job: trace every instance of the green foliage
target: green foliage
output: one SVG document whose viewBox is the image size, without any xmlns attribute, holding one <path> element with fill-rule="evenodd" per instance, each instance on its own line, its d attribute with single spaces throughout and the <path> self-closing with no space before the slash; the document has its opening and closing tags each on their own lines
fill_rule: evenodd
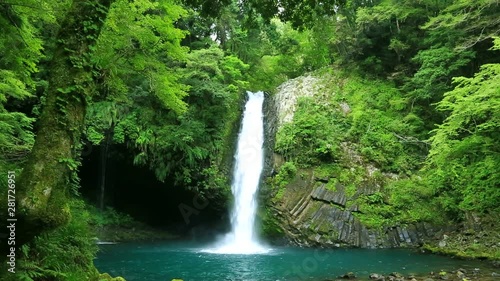
<svg viewBox="0 0 500 281">
<path fill-rule="evenodd" d="M 24 157 L 30 150 L 34 143 L 34 135 L 32 131 L 32 125 L 34 121 L 34 118 L 28 118 L 25 114 L 18 112 L 10 112 L 6 111 L 0 112 L 0 150 L 1 154 L 0 159 L 0 166 L 6 165 L 6 162 L 14 163 L 24 159 Z"/>
<path fill-rule="evenodd" d="M 281 83 L 290 78 L 298 77 L 303 71 L 304 57 L 303 51 L 308 37 L 307 33 L 301 33 L 293 29 L 290 24 L 287 24 L 276 19 L 273 19 L 268 26 L 263 26 L 261 22 L 255 30 L 251 30 L 247 37 L 243 38 L 242 47 L 247 46 L 252 46 L 254 50 L 249 54 L 244 55 L 250 65 L 250 77 L 249 77 L 251 89 L 258 90 L 272 91 Z"/>
<path fill-rule="evenodd" d="M 288 159 L 296 162 L 301 167 L 339 162 L 342 154 L 347 152 L 341 150 L 340 144 L 344 142 L 356 143 L 356 151 L 362 155 L 368 161 L 375 163 L 385 171 L 406 172 L 416 168 L 422 159 L 421 154 L 428 147 L 424 141 L 419 141 L 418 126 L 421 122 L 414 115 L 405 113 L 407 101 L 395 87 L 389 83 L 374 80 L 360 79 L 354 74 L 346 80 L 341 88 L 337 86 L 343 74 L 323 73 L 324 81 L 333 93 L 317 97 L 299 99 L 293 122 L 284 124 L 279 130 L 276 137 L 276 151 Z"/>
<path fill-rule="evenodd" d="M 341 114 L 338 111 L 327 104 L 316 104 L 312 98 L 301 98 L 298 102 L 298 107 L 293 122 L 285 124 L 279 130 L 276 137 L 276 152 L 280 153 L 287 159 L 294 160 L 301 166 L 305 167 L 313 164 L 317 164 L 321 161 L 329 162 L 338 159 L 340 135 L 337 133 L 342 130 L 342 122 L 336 123 L 335 118 Z"/>
<path fill-rule="evenodd" d="M 447 219 L 462 221 L 467 213 L 486 214 L 498 212 L 500 197 L 498 189 L 500 182 L 499 173 L 500 153 L 497 145 L 499 141 L 500 111 L 500 64 L 487 64 L 482 66 L 480 71 L 473 77 L 469 78 L 463 77 L 454 78 L 455 88 L 444 94 L 444 98 L 437 104 L 437 109 L 447 114 L 446 119 L 432 132 L 430 152 L 422 172 L 417 176 L 395 182 L 389 186 L 391 204 L 401 211 L 397 216 L 399 220 L 407 222 L 428 221 L 442 224 Z M 443 216 L 434 216 L 440 212 Z"/>
<path fill-rule="evenodd" d="M 5 3 L 2 7 L 2 12 L 0 12 L 0 24 L 3 36 L 0 40 L 0 48 L 2 51 L 2 56 L 0 59 L 0 99 L 3 104 L 5 96 L 11 96 L 17 98 L 23 98 L 33 95 L 29 92 L 35 85 L 32 74 L 38 72 L 38 68 L 37 64 L 42 57 L 43 42 L 40 37 L 40 31 L 36 26 L 37 21 L 48 22 L 54 20 L 54 15 L 50 6 L 55 4 L 50 2 L 42 3 L 35 1 L 28 0 L 18 5 L 11 3 Z M 42 13 L 34 14 L 31 7 L 42 8 L 44 5 L 49 8 L 47 13 Z"/>
<path fill-rule="evenodd" d="M 61 163 L 65 164 L 67 169 L 69 173 L 69 177 L 67 179 L 67 185 L 74 195 L 79 195 L 78 190 L 80 186 L 80 179 L 78 175 L 78 170 L 81 165 L 80 159 L 74 160 L 76 159 L 70 158 L 61 158 L 63 159 L 59 159 L 59 163 Z"/>
<path fill-rule="evenodd" d="M 35 240 L 28 244 L 23 245 L 21 249 L 22 254 L 19 263 L 17 275 L 23 280 L 58 280 L 71 281 L 86 280 L 89 278 L 96 278 L 97 272 L 93 266 L 93 259 L 97 251 L 97 247 L 93 239 L 93 234 L 88 226 L 91 218 L 90 213 L 86 210 L 86 206 L 82 200 L 73 199 L 70 203 L 72 218 L 69 224 L 50 232 L 38 236 Z"/>
<path fill-rule="evenodd" d="M 260 222 L 261 228 L 260 227 L 261 234 L 262 236 L 268 238 L 276 238 L 283 237 L 284 234 L 279 222 L 277 218 L 272 213 L 270 209 L 266 208 L 262 210 L 259 210 L 258 214 L 257 214 L 260 219 L 261 223 Z"/>
<path fill-rule="evenodd" d="M 446 33 L 457 41 L 453 42 L 460 50 L 465 50 L 485 40 L 498 35 L 497 19 L 500 12 L 500 8 L 498 4 L 495 0 L 480 0 L 476 1 L 462 0 L 457 1 L 448 1 L 439 14 L 433 16 L 422 28 L 428 30 L 432 30 L 431 35 L 433 39 Z"/>
<path fill-rule="evenodd" d="M 240 113 L 239 103 L 242 97 L 241 92 L 246 87 L 245 72 L 248 66 L 234 56 L 224 54 L 219 48 L 213 46 L 207 49 L 194 50 L 185 56 L 186 62 L 185 67 L 177 71 L 182 83 L 189 86 L 188 95 L 183 100 L 190 105 L 184 112 L 180 113 L 164 108 L 159 100 L 149 94 L 146 85 L 137 85 L 127 96 L 127 103 L 116 105 L 106 101 L 95 103 L 91 110 L 87 120 L 88 124 L 87 131 L 88 137 L 95 143 L 103 142 L 106 132 L 112 130 L 114 142 L 127 144 L 134 153 L 134 164 L 149 166 L 160 180 L 172 179 L 178 184 L 191 188 L 200 189 L 221 188 L 227 190 L 229 167 L 222 164 L 228 153 L 232 153 L 233 138 Z"/>
<path fill-rule="evenodd" d="M 280 166 L 278 174 L 273 177 L 272 179 L 272 183 L 271 184 L 276 191 L 275 196 L 276 199 L 281 199 L 284 195 L 286 186 L 295 178 L 297 172 L 297 168 L 293 162 L 285 162 Z"/>
<path fill-rule="evenodd" d="M 118 212 L 113 208 L 107 206 L 104 210 L 100 210 L 97 208 L 92 206 L 88 206 L 87 209 L 89 210 L 90 216 L 89 224 L 94 227 L 101 228 L 99 227 L 114 226 L 128 226 L 133 224 L 134 220 L 130 215 Z"/>
<path fill-rule="evenodd" d="M 456 199 L 452 202 L 443 199 L 443 204 L 446 209 L 456 209 L 464 211 L 493 212 L 498 209 L 500 198 L 498 187 L 500 183 L 500 172 L 498 163 L 500 163 L 500 152 L 497 145 L 500 140 L 500 64 L 487 64 L 482 66 L 480 71 L 472 78 L 459 77 L 454 79 L 455 87 L 452 91 L 445 93 L 444 99 L 436 105 L 439 110 L 449 114 L 441 125 L 433 131 L 432 142 L 432 148 L 429 154 L 427 170 L 431 179 L 431 184 L 440 195 L 448 198 L 447 192 Z"/>
<path fill-rule="evenodd" d="M 100 144 L 105 141 L 106 135 L 115 125 L 118 121 L 120 117 L 118 110 L 119 110 L 119 106 L 115 102 L 107 101 L 101 101 L 95 102 L 87 109 L 86 123 L 87 123 L 85 136 L 92 144 L 96 145 Z M 124 135 L 121 135 L 116 138 L 120 138 L 120 142 L 123 142 Z"/>
<path fill-rule="evenodd" d="M 275 18 L 267 22 L 261 17 L 252 17 L 252 15 L 245 15 L 242 20 L 238 10 L 229 7 L 224 13 L 226 20 L 224 26 L 230 23 L 239 23 L 247 29 L 237 28 L 231 25 L 220 31 L 216 28 L 217 34 L 223 34 L 217 37 L 221 42 L 224 49 L 237 56 L 246 63 L 250 64 L 249 78 L 251 90 L 263 90 L 271 92 L 280 84 L 288 79 L 296 77 L 307 71 L 315 70 L 328 65 L 332 60 L 331 53 L 331 44 L 323 37 L 333 32 L 333 25 L 327 25 L 322 22 L 311 28 L 300 31 L 293 28 L 291 24 Z"/>
<path fill-rule="evenodd" d="M 144 0 L 128 1 L 120 0 L 113 2 L 105 22 L 103 29 L 95 47 L 95 52 L 91 59 L 99 68 L 100 76 L 102 80 L 101 94 L 105 96 L 110 95 L 121 101 L 127 93 L 138 87 L 154 96 L 160 106 L 167 108 L 179 113 L 186 111 L 186 105 L 181 99 L 186 96 L 187 87 L 179 81 L 179 74 L 170 67 L 174 63 L 184 60 L 188 48 L 181 47 L 180 42 L 187 33 L 175 27 L 174 23 L 182 16 L 186 15 L 186 11 L 180 6 L 169 0 L 155 1 Z"/>
<path fill-rule="evenodd" d="M 0 49 L 2 54 L 0 58 L 0 155 L 0 170 L 4 170 L 4 166 L 18 165 L 31 148 L 34 142 L 34 135 L 32 131 L 32 125 L 35 120 L 23 113 L 14 105 L 33 97 L 34 90 L 37 83 L 32 75 L 39 71 L 38 64 L 42 57 L 43 43 L 38 25 L 54 22 L 54 14 L 51 8 L 57 4 L 50 2 L 40 3 L 28 0 L 21 3 L 3 3 L 0 15 L 0 26 L 2 26 L 2 36 L 0 40 Z M 34 14 L 31 7 L 41 8 L 47 7 L 47 13 Z"/>
<path fill-rule="evenodd" d="M 372 204 L 363 202 L 364 197 L 359 200 L 362 202 L 359 207 L 362 213 L 355 213 L 355 216 L 366 226 L 370 228 L 378 229 L 382 229 L 385 227 L 389 227 L 395 225 L 396 221 L 394 218 L 395 213 L 394 209 L 391 205 L 385 204 Z"/>
<path fill-rule="evenodd" d="M 87 137 L 93 144 L 99 144 L 111 137 L 115 143 L 126 143 L 134 157 L 134 164 L 149 166 L 160 180 L 174 179 L 176 183 L 193 188 L 207 188 L 222 187 L 227 190 L 227 167 L 212 167 L 220 164 L 230 150 L 235 124 L 239 117 L 239 104 L 242 90 L 248 87 L 245 76 L 248 66 L 234 56 L 226 55 L 216 46 L 190 51 L 180 45 L 187 32 L 176 28 L 174 22 L 187 15 L 186 11 L 170 1 L 138 1 L 117 1 L 113 4 L 98 42 L 93 60 L 100 68 L 102 80 L 99 101 L 89 106 L 87 118 Z"/>
<path fill-rule="evenodd" d="M 473 52 L 469 51 L 455 51 L 449 47 L 439 47 L 420 51 L 412 60 L 420 64 L 420 68 L 405 86 L 411 97 L 418 100 L 427 99 L 431 101 L 435 101 L 439 100 L 444 92 L 450 89 L 450 78 L 455 74 L 473 58 Z"/>
<path fill-rule="evenodd" d="M 396 88 L 390 84 L 375 81 L 359 80 L 355 78 L 346 84 L 342 92 L 343 97 L 352 105 L 351 112 L 348 117 L 351 125 L 347 133 L 347 140 L 360 143 L 358 149 L 366 159 L 375 163 L 385 171 L 400 172 L 405 172 L 416 168 L 422 158 L 418 156 L 427 148 L 424 142 L 419 141 L 418 128 L 413 115 L 405 113 L 407 101 Z"/>
<path fill-rule="evenodd" d="M 188 11 L 173 0 L 114 0 L 109 11 L 91 1 L 104 26 L 98 37 L 98 21 L 85 20 L 80 40 L 98 41 L 79 53 L 69 49 L 51 50 L 53 46 L 66 44 L 53 39 L 59 30 L 73 33 L 59 26 L 73 1 L 45 1 L 23 0 L 2 3 L 0 22 L 2 29 L 0 67 L 0 172 L 19 169 L 34 143 L 33 125 L 40 105 L 45 99 L 43 91 L 53 74 L 49 61 L 59 50 L 75 68 L 92 70 L 81 77 L 68 77 L 75 85 L 61 86 L 57 91 L 57 113 L 68 114 L 70 100 L 85 100 L 87 115 L 85 136 L 94 146 L 109 141 L 126 146 L 136 165 L 148 166 L 160 180 L 172 180 L 176 185 L 196 189 L 201 193 L 216 189 L 229 192 L 228 175 L 244 89 L 272 90 L 286 80 L 326 66 L 360 70 L 335 76 L 318 97 L 300 99 L 293 123 L 286 124 L 278 131 L 276 149 L 287 161 L 273 180 L 277 198 L 283 196 L 286 185 L 297 176 L 297 168 L 313 167 L 318 176 L 330 179 L 327 188 L 334 190 L 338 184 L 345 185 L 347 195 L 354 195 L 369 178 L 361 163 L 371 163 L 385 172 L 411 175 L 420 167 L 431 144 L 425 169 L 414 176 L 391 182 L 382 193 L 359 197 L 362 219 L 368 226 L 379 227 L 395 222 L 439 221 L 434 214 L 443 212 L 458 221 L 468 213 L 497 213 L 499 204 L 500 158 L 498 149 L 500 125 L 498 43 L 488 52 L 498 31 L 499 6 L 496 0 L 465 1 L 401 0 L 364 1 L 354 0 L 323 2 L 309 0 L 272 2 L 259 0 L 241 1 L 183 1 L 194 10 Z M 72 202 L 72 223 L 47 234 L 22 247 L 24 255 L 20 277 L 26 280 L 83 280 L 94 272 L 91 262 L 94 251 L 87 225 L 128 224 L 130 219 L 110 210 L 94 215 L 92 222 L 79 202 Z M 76 193 L 79 161 L 76 157 L 59 159 L 70 172 L 69 182 Z M 217 45 L 209 38 L 217 36 Z M 431 140 L 425 140 L 433 128 Z M 71 149 L 78 151 L 78 141 Z M 276 14 L 282 19 L 271 19 Z"/>
<path fill-rule="evenodd" d="M 435 197 L 434 191 L 429 187 L 425 180 L 418 176 L 414 176 L 412 177 L 392 182 L 386 187 L 386 190 L 389 195 L 388 201 L 398 212 L 394 219 L 395 221 L 399 221 L 404 223 L 429 222 L 440 224 L 445 223 L 446 218 L 442 216 L 436 216 L 437 213 L 440 213 L 439 203 L 440 199 Z"/>
<path fill-rule="evenodd" d="M 204 179 L 202 183 L 203 189 L 207 190 L 216 189 L 222 190 L 227 199 L 230 195 L 231 191 L 231 187 L 229 179 L 229 172 L 222 167 L 222 165 L 214 161 L 207 167 L 203 169 L 200 175 Z"/>
</svg>

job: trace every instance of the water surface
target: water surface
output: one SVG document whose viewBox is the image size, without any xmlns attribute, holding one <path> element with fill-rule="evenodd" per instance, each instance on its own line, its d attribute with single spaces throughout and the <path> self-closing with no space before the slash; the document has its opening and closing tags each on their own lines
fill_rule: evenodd
<svg viewBox="0 0 500 281">
<path fill-rule="evenodd" d="M 422 274 L 442 270 L 449 271 L 464 268 L 470 270 L 484 265 L 476 261 L 469 261 L 436 255 L 426 254 L 417 251 L 397 249 L 336 249 L 332 250 L 308 249 L 289 247 L 275 247 L 266 254 L 252 254 L 248 255 L 220 254 L 208 253 L 204 251 L 208 246 L 194 243 L 164 242 L 153 243 L 132 243 L 112 245 L 102 245 L 95 263 L 100 272 L 107 272 L 114 276 L 122 276 L 128 281 L 169 281 L 175 278 L 180 278 L 186 281 L 228 281 L 243 280 L 247 281 L 288 280 L 292 281 L 333 279 L 340 275 L 350 271 L 361 277 L 366 277 L 373 272 L 386 274 L 395 271 L 405 274 L 415 273 Z"/>
</svg>

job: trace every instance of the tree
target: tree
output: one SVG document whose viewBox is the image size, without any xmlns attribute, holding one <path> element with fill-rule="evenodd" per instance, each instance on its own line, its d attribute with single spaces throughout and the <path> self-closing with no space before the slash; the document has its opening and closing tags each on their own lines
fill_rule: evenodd
<svg viewBox="0 0 500 281">
<path fill-rule="evenodd" d="M 69 220 L 70 216 L 67 197 L 69 192 L 69 186 L 75 175 L 76 160 L 79 156 L 80 137 L 83 129 L 87 98 L 93 94 L 93 66 L 90 60 L 90 54 L 100 33 L 102 25 L 106 17 L 111 0 L 74 0 L 65 17 L 57 36 L 56 48 L 49 67 L 51 74 L 42 112 L 39 119 L 38 129 L 34 146 L 18 182 L 17 196 L 19 204 L 18 212 L 19 230 L 18 242 L 22 244 L 28 241 L 41 232 L 64 224 Z"/>
<path fill-rule="evenodd" d="M 208 49 L 195 50 L 188 54 L 185 67 L 179 70 L 182 75 L 182 83 L 189 86 L 189 95 L 184 99 L 189 106 L 185 112 L 177 113 L 161 106 L 158 100 L 147 94 L 141 86 L 137 87 L 129 93 L 130 104 L 119 110 L 124 113 L 116 123 L 114 134 L 114 143 L 126 143 L 133 154 L 135 164 L 148 166 L 155 173 L 157 178 L 162 181 L 169 179 L 174 180 L 176 185 L 201 191 L 206 188 L 213 188 L 222 187 L 215 184 L 209 186 L 208 182 L 213 181 L 209 169 L 218 169 L 227 153 L 232 153 L 231 146 L 235 125 L 239 117 L 239 109 L 238 105 L 241 100 L 241 91 L 247 87 L 244 74 L 248 66 L 233 56 L 225 56 L 223 51 L 215 46 Z M 217 171 L 216 176 L 222 176 Z"/>
<path fill-rule="evenodd" d="M 39 71 L 38 64 L 42 58 L 43 42 L 40 37 L 40 32 L 36 25 L 54 21 L 54 15 L 50 9 L 45 13 L 33 14 L 33 9 L 40 9 L 53 3 L 36 3 L 36 1 L 19 1 L 15 3 L 0 3 L 0 24 L 1 28 L 0 49 L 2 53 L 0 60 L 0 152 L 0 172 L 5 172 L 9 169 L 14 169 L 30 150 L 34 141 L 32 130 L 34 119 L 19 110 L 17 104 L 32 97 L 36 84 L 33 74 Z"/>
<path fill-rule="evenodd" d="M 449 211 L 471 211 L 483 213 L 492 213 L 497 212 L 500 205 L 500 191 L 498 187 L 500 183 L 500 118 L 500 64 L 484 64 L 473 78 L 459 77 L 453 79 L 455 85 L 454 89 L 444 94 L 444 99 L 437 104 L 437 109 L 448 114 L 442 125 L 433 131 L 432 146 L 428 160 L 428 171 L 431 185 L 439 196 L 440 203 Z M 500 49 L 500 40 L 497 36 L 494 49 Z"/>
</svg>

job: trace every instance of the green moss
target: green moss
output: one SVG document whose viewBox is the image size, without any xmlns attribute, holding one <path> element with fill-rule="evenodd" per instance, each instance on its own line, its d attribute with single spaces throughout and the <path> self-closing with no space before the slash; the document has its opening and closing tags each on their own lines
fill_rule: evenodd
<svg viewBox="0 0 500 281">
<path fill-rule="evenodd" d="M 337 187 L 336 189 L 336 181 L 329 181 L 325 186 L 326 189 L 332 191 L 336 191 Z"/>
<path fill-rule="evenodd" d="M 99 281 L 127 281 L 122 277 L 113 277 L 115 278 L 111 277 L 108 273 L 104 273 L 99 275 Z"/>
<path fill-rule="evenodd" d="M 485 259 L 497 261 L 500 261 L 500 250 L 497 246 L 498 241 L 498 237 L 500 237 L 500 233 L 498 230 L 488 229 L 488 230 L 475 233 L 454 233 L 449 235 L 445 242 L 445 246 L 429 243 L 424 244 L 423 248 L 431 252 L 464 258 Z"/>
<path fill-rule="evenodd" d="M 326 178 L 324 179 L 334 178 L 338 176 L 340 172 L 340 166 L 334 163 L 324 163 L 326 164 L 322 164 L 314 169 L 314 173 L 315 177 L 320 178 Z"/>
<path fill-rule="evenodd" d="M 283 198 L 285 193 L 285 189 L 283 186 L 281 189 L 280 187 L 276 193 L 275 198 L 279 200 Z"/>
<path fill-rule="evenodd" d="M 296 165 L 292 162 L 285 162 L 279 169 L 279 171 L 277 175 L 270 180 L 270 183 L 272 187 L 275 191 L 275 193 L 274 197 L 279 200 L 282 199 L 285 193 L 285 189 L 286 187 L 292 179 L 296 176 L 297 170 Z"/>
<path fill-rule="evenodd" d="M 261 220 L 261 227 L 260 232 L 261 230 L 261 235 L 268 238 L 274 238 L 283 237 L 284 235 L 283 229 L 280 226 L 279 220 L 273 214 L 271 210 L 267 208 L 264 208 L 259 211 L 258 215 L 260 220 Z"/>
<path fill-rule="evenodd" d="M 332 231 L 332 227 L 327 223 L 321 223 L 318 227 L 318 233 L 327 234 L 328 234 Z"/>
</svg>

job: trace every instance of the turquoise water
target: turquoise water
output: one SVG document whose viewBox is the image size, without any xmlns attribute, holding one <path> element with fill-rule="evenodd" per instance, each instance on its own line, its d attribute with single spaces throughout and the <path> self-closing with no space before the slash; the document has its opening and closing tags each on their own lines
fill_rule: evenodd
<svg viewBox="0 0 500 281">
<path fill-rule="evenodd" d="M 373 272 L 385 274 L 395 271 L 404 274 L 416 273 L 424 274 L 434 271 L 444 270 L 449 271 L 461 268 L 470 269 L 481 266 L 480 262 L 469 261 L 436 255 L 424 254 L 417 251 L 394 249 L 336 249 L 332 250 L 293 248 L 295 247 L 274 247 L 268 254 L 252 255 L 240 255 L 214 254 L 202 252 L 206 247 L 204 245 L 189 243 L 155 242 L 157 243 L 133 243 L 110 245 L 101 245 L 101 251 L 94 263 L 100 272 L 107 272 L 114 276 L 122 276 L 128 281 L 169 281 L 175 278 L 180 278 L 186 281 L 228 281 L 239 280 L 243 281 L 286 280 L 294 281 L 303 280 L 316 280 L 333 279 L 340 275 L 350 271 L 361 277 L 366 277 Z"/>
</svg>

